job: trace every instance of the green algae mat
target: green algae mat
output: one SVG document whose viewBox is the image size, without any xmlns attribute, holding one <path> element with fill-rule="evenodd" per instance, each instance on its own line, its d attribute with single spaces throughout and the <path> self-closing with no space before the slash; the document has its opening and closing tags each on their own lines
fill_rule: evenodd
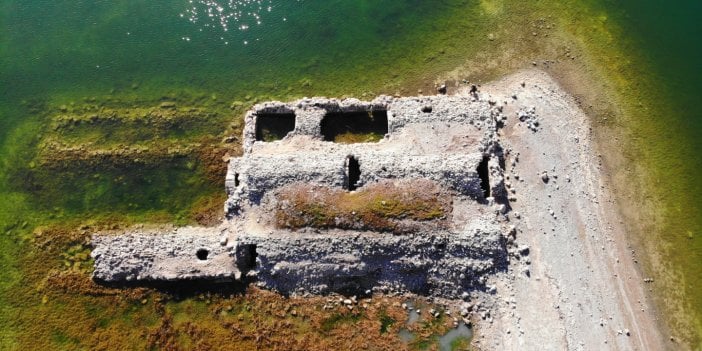
<svg viewBox="0 0 702 351">
<path fill-rule="evenodd" d="M 258 101 L 291 99 L 314 95 L 367 98 L 380 94 L 410 95 L 434 92 L 434 82 L 482 82 L 533 64 L 552 73 L 579 99 L 603 136 L 615 134 L 623 147 L 604 157 L 622 168 L 612 169 L 614 181 L 621 184 L 621 201 L 644 272 L 655 278 L 650 288 L 680 341 L 699 348 L 702 331 L 702 186 L 698 180 L 702 165 L 702 109 L 697 98 L 702 92 L 702 59 L 700 2 L 682 1 L 672 5 L 649 1 L 559 1 L 453 0 L 423 1 L 410 0 L 188 1 L 0 1 L 0 349 L 242 349 L 256 340 L 285 348 L 286 340 L 301 340 L 311 335 L 319 347 L 344 338 L 345 325 L 375 325 L 386 312 L 349 318 L 326 329 L 314 327 L 327 324 L 312 317 L 274 320 L 275 310 L 268 305 L 287 303 L 267 295 L 238 296 L 238 291 L 189 288 L 100 287 L 89 281 L 91 263 L 86 239 L 94 230 L 111 230 L 138 223 L 215 224 L 222 209 L 225 156 L 238 154 L 243 112 Z M 267 338 L 246 327 L 232 333 L 233 325 L 243 319 L 274 330 L 287 326 L 286 339 Z M 393 346 L 392 335 L 369 327 L 379 341 Z M 434 340 L 438 329 L 422 331 L 427 340 Z M 226 346 L 216 340 L 227 336 Z"/>
</svg>

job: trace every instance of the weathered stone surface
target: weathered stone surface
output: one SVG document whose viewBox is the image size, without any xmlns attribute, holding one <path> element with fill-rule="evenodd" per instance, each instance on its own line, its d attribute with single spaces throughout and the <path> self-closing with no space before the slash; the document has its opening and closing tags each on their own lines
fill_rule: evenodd
<svg viewBox="0 0 702 351">
<path fill-rule="evenodd" d="M 486 291 L 486 276 L 507 268 L 506 230 L 500 216 L 508 209 L 502 202 L 505 192 L 500 159 L 502 155 L 497 139 L 498 122 L 505 118 L 497 107 L 474 96 L 441 96 L 398 98 L 382 96 L 370 102 L 319 98 L 305 99 L 290 103 L 272 102 L 257 105 L 247 114 L 243 138 L 244 156 L 230 159 L 226 183 L 228 198 L 225 207 L 228 220 L 218 229 L 185 228 L 161 237 L 132 233 L 114 237 L 95 236 L 96 278 L 103 280 L 125 280 L 211 278 L 239 276 L 239 272 L 256 280 L 261 286 L 288 294 L 344 292 L 363 293 L 367 291 L 408 292 L 457 299 L 472 291 Z M 452 212 L 441 218 L 443 226 L 415 226 L 416 230 L 404 235 L 335 229 L 303 229 L 294 232 L 276 228 L 275 219 L 276 190 L 295 184 L 307 184 L 347 190 L 380 182 L 396 182 L 426 178 L 439 186 L 452 204 Z M 382 110 L 387 117 L 386 135 L 378 142 L 347 144 L 325 141 L 321 125 L 328 114 L 353 113 L 347 121 Z M 259 115 L 263 124 L 285 121 L 281 141 L 256 140 Z M 199 247 L 207 248 L 214 259 L 202 262 L 194 255 Z M 356 165 L 355 171 L 351 170 L 350 156 Z"/>
<path fill-rule="evenodd" d="M 426 295 L 458 299 L 464 291 L 481 290 L 485 288 L 484 280 L 479 279 L 482 275 L 506 268 L 506 248 L 499 226 L 480 226 L 456 233 L 447 232 L 419 233 L 403 236 L 333 231 L 324 235 L 316 233 L 260 236 L 244 235 L 239 238 L 239 243 L 256 246 L 257 264 L 253 269 L 261 286 L 286 293 L 300 294 L 308 292 L 319 294 L 334 292 L 358 293 L 370 290 L 382 292 L 411 292 Z"/>
<path fill-rule="evenodd" d="M 342 187 L 347 182 L 346 161 L 349 154 L 344 152 L 335 153 L 308 153 L 297 155 L 270 155 L 245 157 L 231 160 L 226 186 L 231 196 L 229 202 L 234 208 L 240 208 L 245 203 L 258 203 L 265 192 L 296 182 L 323 184 L 333 187 Z M 389 153 L 367 152 L 354 155 L 360 166 L 359 186 L 385 179 L 407 179 L 420 178 L 435 181 L 449 189 L 477 199 L 484 197 L 476 169 L 483 157 L 481 153 L 462 155 L 400 155 Z"/>
<path fill-rule="evenodd" d="M 132 230 L 128 233 L 119 235 L 106 234 L 93 236 L 92 241 L 93 249 L 91 255 L 95 260 L 94 279 L 107 282 L 128 281 L 172 281 L 184 279 L 234 279 L 240 276 L 234 260 L 227 247 L 221 245 L 218 231 L 213 229 L 186 227 L 167 233 L 158 233 L 151 231 Z"/>
</svg>

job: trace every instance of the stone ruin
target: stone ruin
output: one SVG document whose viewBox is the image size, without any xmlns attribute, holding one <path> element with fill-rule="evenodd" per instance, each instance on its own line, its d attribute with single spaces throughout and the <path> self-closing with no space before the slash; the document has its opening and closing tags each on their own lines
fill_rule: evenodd
<svg viewBox="0 0 702 351">
<path fill-rule="evenodd" d="M 243 156 L 230 159 L 226 180 L 227 200 L 224 207 L 226 218 L 221 225 L 211 228 L 183 227 L 166 233 L 135 229 L 125 233 L 99 233 L 93 236 L 94 280 L 110 283 L 192 280 L 237 281 L 252 283 L 284 294 L 331 293 L 363 294 L 373 292 L 396 293 L 408 292 L 452 299 L 461 298 L 474 291 L 486 291 L 488 275 L 507 269 L 507 238 L 513 234 L 502 216 L 510 207 L 504 187 L 502 150 L 498 141 L 498 130 L 505 118 L 499 106 L 474 94 L 460 96 L 393 97 L 381 96 L 370 102 L 348 99 L 306 98 L 292 103 L 270 102 L 257 105 L 246 115 L 243 136 Z M 377 205 L 369 213 L 382 216 L 386 200 L 374 205 L 376 189 L 390 189 L 399 195 L 397 206 L 410 206 L 401 202 L 423 205 L 419 200 L 440 204 L 443 212 L 422 219 L 410 218 L 401 213 L 393 213 L 394 218 L 380 221 L 390 226 L 375 226 L 365 222 L 361 213 L 328 212 L 336 205 L 343 209 Z M 341 204 L 315 202 L 324 194 L 339 200 Z M 290 200 L 290 194 L 297 196 L 306 210 L 298 210 Z M 366 204 L 351 204 L 360 194 L 374 200 Z M 285 215 L 293 219 L 287 222 L 281 220 Z"/>
</svg>

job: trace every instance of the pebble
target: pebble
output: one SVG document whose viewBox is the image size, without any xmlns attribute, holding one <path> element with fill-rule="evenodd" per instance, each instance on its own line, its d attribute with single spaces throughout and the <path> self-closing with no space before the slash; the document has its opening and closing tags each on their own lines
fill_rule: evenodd
<svg viewBox="0 0 702 351">
<path fill-rule="evenodd" d="M 529 246 L 525 245 L 521 245 L 518 247 L 518 251 L 522 256 L 526 256 L 529 254 L 529 250 L 530 250 Z"/>
</svg>

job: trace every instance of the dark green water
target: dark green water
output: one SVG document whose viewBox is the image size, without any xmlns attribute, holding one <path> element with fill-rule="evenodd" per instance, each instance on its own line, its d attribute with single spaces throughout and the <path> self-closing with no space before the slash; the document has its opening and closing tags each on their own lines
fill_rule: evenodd
<svg viewBox="0 0 702 351">
<path fill-rule="evenodd" d="M 27 278 L 28 268 L 18 265 L 33 254 L 30 239 L 33 227 L 117 214 L 135 221 L 156 216 L 166 221 L 187 222 L 188 210 L 199 198 L 221 192 L 219 185 L 201 181 L 201 167 L 191 159 L 146 168 L 102 166 L 87 170 L 69 165 L 54 173 L 31 167 L 41 139 L 50 134 L 49 124 L 61 105 L 78 106 L 98 104 L 102 107 L 123 108 L 155 106 L 165 99 L 204 107 L 220 113 L 212 123 L 224 130 L 241 112 L 229 106 L 235 101 L 245 107 L 256 101 L 316 95 L 370 97 L 379 93 L 414 93 L 408 89 L 464 63 L 465 59 L 490 48 L 486 35 L 496 28 L 498 33 L 527 33 L 530 38 L 531 28 L 512 28 L 521 18 L 570 15 L 575 23 L 580 9 L 605 8 L 639 61 L 647 64 L 640 72 L 642 78 L 656 81 L 655 103 L 670 113 L 652 114 L 642 110 L 639 117 L 649 133 L 638 137 L 652 140 L 645 160 L 658 185 L 670 187 L 663 211 L 666 221 L 661 237 L 666 241 L 670 268 L 683 273 L 685 297 L 695 314 L 702 315 L 702 207 L 697 199 L 702 195 L 698 174 L 702 167 L 702 109 L 698 101 L 702 90 L 702 49 L 698 39 L 702 33 L 698 17 L 702 3 L 688 0 L 672 6 L 653 1 L 553 2 L 554 13 L 530 13 L 529 6 L 497 0 L 470 1 L 368 0 L 233 1 L 231 6 L 222 1 L 222 11 L 199 2 L 155 0 L 123 1 L 26 1 L 0 0 L 0 262 L 0 349 L 16 347 L 35 333 L 44 345 L 52 345 L 39 325 L 32 331 L 22 313 L 42 314 L 35 307 L 40 296 L 18 296 L 17 286 L 38 286 L 40 278 Z M 203 128 L 190 132 L 195 137 L 221 137 L 216 128 Z M 551 7 L 549 0 L 538 4 L 540 12 Z M 31 271 L 45 271 L 47 267 L 33 267 Z"/>
<path fill-rule="evenodd" d="M 638 118 L 657 129 L 650 135 L 640 134 L 652 172 L 653 180 L 664 196 L 665 208 L 661 211 L 667 219 L 659 236 L 651 236 L 664 242 L 664 264 L 668 269 L 680 272 L 679 286 L 662 295 L 675 295 L 684 290 L 688 304 L 682 308 L 696 311 L 699 319 L 701 314 L 702 297 L 702 206 L 699 199 L 702 194 L 702 185 L 699 181 L 702 168 L 702 106 L 699 98 L 702 93 L 702 48 L 702 22 L 695 18 L 702 9 L 702 1 L 684 1 L 673 4 L 655 1 L 613 1 L 606 4 L 622 27 L 630 35 L 634 48 L 644 56 L 647 72 L 655 82 L 647 96 L 664 109 L 661 114 L 652 114 L 641 111 Z M 702 335 L 702 327 L 698 324 L 697 334 Z"/>
</svg>

